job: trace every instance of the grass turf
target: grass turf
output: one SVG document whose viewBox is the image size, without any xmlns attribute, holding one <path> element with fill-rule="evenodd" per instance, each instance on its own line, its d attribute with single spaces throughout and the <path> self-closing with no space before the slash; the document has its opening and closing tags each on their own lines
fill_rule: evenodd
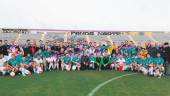
<svg viewBox="0 0 170 96">
<path fill-rule="evenodd" d="M 94 71 L 81 71 L 77 72 L 70 71 L 72 72 L 58 71 L 53 71 L 51 72 L 47 72 L 43 74 L 39 75 L 34 74 L 30 77 L 24 77 L 20 76 L 14 77 L 1 77 L 0 80 L 0 94 L 4 96 L 87 96 L 88 93 L 98 85 L 114 77 L 130 73 L 132 72 L 125 72 L 105 71 L 100 72 Z M 95 94 L 95 96 L 170 96 L 170 90 L 169 92 L 170 84 L 170 77 L 166 78 L 162 78 L 160 79 L 152 77 L 141 75 L 143 74 L 137 74 L 125 77 L 115 80 L 104 86 L 98 91 Z"/>
</svg>

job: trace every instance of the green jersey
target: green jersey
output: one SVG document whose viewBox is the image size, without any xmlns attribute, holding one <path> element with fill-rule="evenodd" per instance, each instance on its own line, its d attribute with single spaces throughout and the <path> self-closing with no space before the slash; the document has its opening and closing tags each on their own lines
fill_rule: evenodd
<svg viewBox="0 0 170 96">
<path fill-rule="evenodd" d="M 125 62 L 126 60 L 126 65 L 128 65 L 132 63 L 132 57 L 130 56 L 124 56 Z"/>
<path fill-rule="evenodd" d="M 111 64 L 111 57 L 109 56 L 105 57 L 103 57 L 103 61 L 105 65 Z"/>
<path fill-rule="evenodd" d="M 115 62 L 119 59 L 115 56 L 112 56 L 111 58 L 111 62 Z"/>
<path fill-rule="evenodd" d="M 145 66 L 147 63 L 146 59 L 143 59 L 139 58 L 138 63 L 139 64 L 140 64 Z"/>
<path fill-rule="evenodd" d="M 29 62 L 25 60 L 24 62 L 23 60 L 19 63 L 22 64 L 29 64 Z"/>
<path fill-rule="evenodd" d="M 44 51 L 43 54 L 43 56 L 47 57 L 47 58 L 51 56 L 52 52 L 53 51 Z"/>
<path fill-rule="evenodd" d="M 146 64 L 152 64 L 154 60 L 154 58 L 149 57 L 151 58 L 146 58 Z"/>
<path fill-rule="evenodd" d="M 95 63 L 96 63 L 96 57 L 95 56 L 91 56 L 90 58 L 90 62 Z"/>
<path fill-rule="evenodd" d="M 76 57 L 73 57 L 72 60 L 72 62 L 75 62 L 80 63 L 81 61 L 81 59 Z"/>
<path fill-rule="evenodd" d="M 137 58 L 132 58 L 132 63 L 139 63 L 139 60 L 141 59 Z"/>
<path fill-rule="evenodd" d="M 19 56 L 15 56 L 17 57 L 15 58 L 18 63 L 20 63 L 22 60 L 22 55 L 17 55 Z"/>
<path fill-rule="evenodd" d="M 69 64 L 71 61 L 71 57 L 67 56 L 65 56 L 64 55 L 63 60 L 65 64 Z"/>
<path fill-rule="evenodd" d="M 10 64 L 13 66 L 19 65 L 21 63 L 17 61 L 19 60 L 14 59 L 9 59 L 8 62 Z"/>
<path fill-rule="evenodd" d="M 157 57 L 159 58 L 154 58 L 154 62 L 153 60 L 154 64 L 159 65 L 165 64 L 164 63 L 164 59 L 161 57 Z"/>
<path fill-rule="evenodd" d="M 27 63 L 28 61 L 30 63 L 33 59 L 33 57 L 29 56 L 30 57 L 26 56 L 25 58 Z"/>
<path fill-rule="evenodd" d="M 129 55 L 133 56 L 137 55 L 138 52 L 137 51 L 135 47 L 131 47 L 133 48 L 130 48 L 130 54 Z"/>
<path fill-rule="evenodd" d="M 99 56 L 101 57 L 96 57 L 96 63 L 101 65 L 105 65 L 104 64 L 103 56 Z"/>
</svg>

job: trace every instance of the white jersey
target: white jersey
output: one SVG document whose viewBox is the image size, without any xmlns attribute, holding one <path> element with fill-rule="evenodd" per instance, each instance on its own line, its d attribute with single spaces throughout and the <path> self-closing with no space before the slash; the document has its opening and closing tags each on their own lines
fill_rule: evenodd
<svg viewBox="0 0 170 96">
<path fill-rule="evenodd" d="M 6 56 L 7 60 L 8 60 L 12 58 L 12 54 L 14 53 L 9 53 L 7 57 Z"/>
<path fill-rule="evenodd" d="M 34 61 L 38 64 L 40 64 L 44 62 L 42 61 L 44 60 L 35 58 Z"/>
<path fill-rule="evenodd" d="M 89 51 L 89 55 L 95 53 L 95 49 L 90 48 Z"/>
<path fill-rule="evenodd" d="M 48 57 L 50 58 L 46 58 L 47 62 L 51 62 L 56 61 L 56 58 L 54 57 Z"/>
<path fill-rule="evenodd" d="M 120 58 L 116 61 L 120 64 L 124 64 L 125 63 L 125 59 L 124 58 L 120 59 Z"/>
<path fill-rule="evenodd" d="M 4 58 L 3 58 L 1 59 L 0 60 L 0 67 L 3 67 L 5 62 L 8 61 Z"/>
</svg>

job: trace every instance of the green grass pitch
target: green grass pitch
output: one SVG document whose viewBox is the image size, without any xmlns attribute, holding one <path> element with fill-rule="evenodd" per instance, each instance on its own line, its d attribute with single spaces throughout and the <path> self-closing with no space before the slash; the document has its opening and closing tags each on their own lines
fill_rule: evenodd
<svg viewBox="0 0 170 96">
<path fill-rule="evenodd" d="M 102 72 L 94 71 L 72 71 L 68 72 L 64 71 L 53 71 L 51 72 L 47 72 L 43 74 L 39 75 L 34 74 L 30 77 L 24 77 L 20 76 L 12 77 L 0 77 L 0 95 L 3 96 L 86 96 L 96 87 L 100 84 L 110 79 L 118 76 L 128 74 L 132 72 L 127 72 L 105 71 L 100 71 Z M 114 80 L 100 88 L 94 95 L 95 96 L 170 96 L 170 77 L 166 78 L 162 78 L 160 79 L 143 75 L 139 73 L 136 74 L 132 75 L 131 75 Z"/>
</svg>

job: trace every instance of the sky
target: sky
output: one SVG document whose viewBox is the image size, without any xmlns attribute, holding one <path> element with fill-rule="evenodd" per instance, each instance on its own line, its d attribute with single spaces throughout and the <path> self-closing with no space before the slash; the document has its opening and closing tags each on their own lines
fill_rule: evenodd
<svg viewBox="0 0 170 96">
<path fill-rule="evenodd" d="M 91 30 L 126 31 L 170 31 L 170 0 L 0 0 L 0 28 L 11 28 L 46 29 L 54 29 L 75 30 Z"/>
</svg>

